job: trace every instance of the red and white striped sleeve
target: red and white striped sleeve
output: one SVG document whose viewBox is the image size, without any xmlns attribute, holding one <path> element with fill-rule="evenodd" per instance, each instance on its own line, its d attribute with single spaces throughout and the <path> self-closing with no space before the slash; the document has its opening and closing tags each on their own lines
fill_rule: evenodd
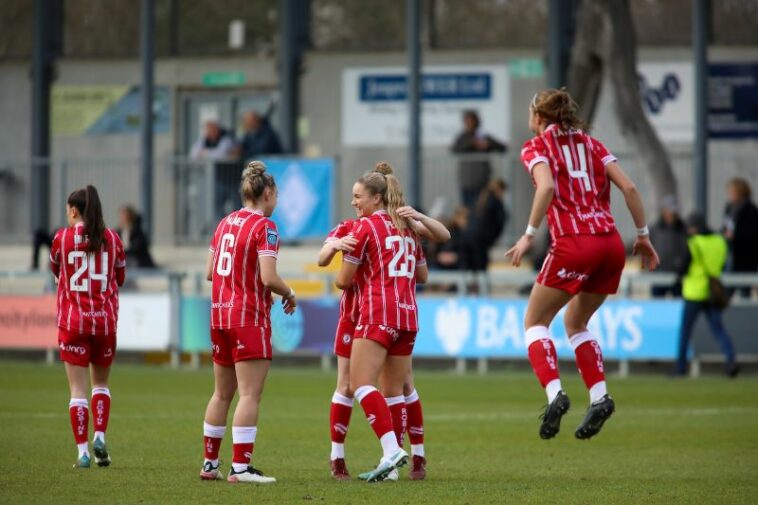
<svg viewBox="0 0 758 505">
<path fill-rule="evenodd" d="M 276 258 L 278 256 L 279 244 L 280 241 L 278 232 L 275 224 L 270 219 L 265 219 L 263 225 L 258 228 L 256 240 L 257 251 L 259 256 L 268 256 Z"/>
<path fill-rule="evenodd" d="M 609 163 L 617 161 L 617 158 L 612 154 L 607 149 L 599 140 L 592 138 L 592 147 L 593 153 L 596 158 L 601 160 L 603 166 L 607 166 Z"/>
<path fill-rule="evenodd" d="M 534 137 L 534 138 L 525 142 L 521 151 L 521 160 L 528 172 L 531 174 L 535 165 L 541 162 L 545 163 L 549 165 L 548 151 L 543 140 L 539 137 Z"/>
<path fill-rule="evenodd" d="M 354 220 L 345 220 L 340 223 L 332 229 L 325 239 L 325 243 L 331 242 L 342 238 L 348 235 L 353 229 L 355 222 Z"/>
<path fill-rule="evenodd" d="M 369 227 L 366 221 L 361 219 L 355 226 L 352 231 L 353 234 L 357 241 L 357 243 L 352 253 L 343 255 L 343 259 L 344 261 L 358 265 L 362 264 L 363 261 L 366 254 L 366 248 L 368 243 L 369 233 Z"/>
</svg>

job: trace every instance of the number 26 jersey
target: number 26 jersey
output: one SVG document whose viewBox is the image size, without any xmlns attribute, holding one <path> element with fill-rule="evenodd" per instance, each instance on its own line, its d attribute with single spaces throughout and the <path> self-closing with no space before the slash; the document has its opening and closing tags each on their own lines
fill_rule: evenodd
<svg viewBox="0 0 758 505">
<path fill-rule="evenodd" d="M 534 181 L 532 170 L 538 163 L 543 162 L 551 169 L 554 185 L 554 195 L 546 214 L 550 232 L 553 239 L 567 235 L 595 235 L 608 233 L 615 230 L 615 223 L 610 208 L 610 182 L 606 170 L 606 165 L 617 160 L 603 144 L 589 135 L 578 129 L 563 131 L 555 124 L 551 124 L 539 135 L 526 142 L 521 150 L 521 160 Z"/>
<path fill-rule="evenodd" d="M 416 280 L 416 267 L 425 265 L 426 261 L 418 237 L 408 228 L 401 232 L 397 229 L 386 211 L 380 210 L 368 217 L 360 219 L 353 230 L 353 234 L 358 242 L 353 252 L 344 256 L 344 261 L 359 265 L 355 278 L 355 285 L 358 292 L 360 313 L 357 325 L 383 325 L 399 330 L 418 331 L 418 318 L 415 294 Z"/>
<path fill-rule="evenodd" d="M 243 208 L 224 217 L 218 225 L 210 246 L 213 257 L 211 311 L 211 329 L 226 329 L 250 326 L 270 327 L 271 291 L 263 285 L 260 274 L 259 257 L 266 256 L 277 257 L 279 246 L 279 237 L 275 224 L 259 211 Z"/>
</svg>

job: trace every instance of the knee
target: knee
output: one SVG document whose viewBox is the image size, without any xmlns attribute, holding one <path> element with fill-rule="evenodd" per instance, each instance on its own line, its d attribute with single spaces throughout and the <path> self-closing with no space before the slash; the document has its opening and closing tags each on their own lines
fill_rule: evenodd
<svg viewBox="0 0 758 505">
<path fill-rule="evenodd" d="M 215 392 L 215 397 L 220 401 L 227 403 L 231 403 L 234 398 L 236 392 L 236 388 L 227 387 L 229 388 L 217 388 Z"/>
<path fill-rule="evenodd" d="M 563 323 L 564 325 L 567 337 L 570 338 L 578 334 L 587 330 L 586 325 L 572 324 L 567 321 Z"/>
</svg>

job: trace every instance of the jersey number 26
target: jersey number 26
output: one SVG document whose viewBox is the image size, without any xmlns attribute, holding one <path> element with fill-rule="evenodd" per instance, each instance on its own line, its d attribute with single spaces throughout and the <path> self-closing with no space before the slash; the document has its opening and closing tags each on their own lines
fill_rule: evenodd
<svg viewBox="0 0 758 505">
<path fill-rule="evenodd" d="M 393 256 L 389 264 L 389 277 L 406 277 L 412 279 L 415 275 L 416 258 L 415 256 L 416 244 L 415 240 L 410 237 L 405 237 L 393 235 L 385 238 L 385 248 L 393 252 Z"/>
</svg>

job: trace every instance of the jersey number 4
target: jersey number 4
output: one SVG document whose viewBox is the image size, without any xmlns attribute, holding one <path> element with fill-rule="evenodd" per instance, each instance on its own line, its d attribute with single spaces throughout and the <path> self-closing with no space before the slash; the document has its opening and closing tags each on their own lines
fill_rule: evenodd
<svg viewBox="0 0 758 505">
<path fill-rule="evenodd" d="M 77 269 L 70 278 L 70 290 L 74 292 L 84 292 L 89 291 L 89 284 L 90 280 L 96 280 L 101 281 L 101 292 L 105 292 L 107 288 L 108 278 L 107 279 L 108 263 L 108 252 L 101 253 L 101 273 L 96 273 L 96 255 L 93 253 L 88 253 L 84 251 L 70 251 L 67 257 L 67 261 L 69 265 L 73 265 Z"/>
<path fill-rule="evenodd" d="M 592 190 L 587 169 L 587 164 L 585 146 L 583 143 L 577 143 L 576 146 L 577 155 L 579 163 L 579 170 L 574 170 L 573 158 L 570 151 L 569 146 L 565 145 L 562 146 L 562 150 L 567 167 L 569 176 L 573 178 L 581 179 L 584 185 L 584 188 L 587 192 Z"/>
<path fill-rule="evenodd" d="M 415 274 L 416 258 L 415 256 L 416 244 L 415 240 L 409 237 L 393 236 L 388 236 L 385 240 L 385 248 L 393 252 L 393 256 L 389 264 L 389 277 L 404 277 L 413 278 Z"/>
</svg>

